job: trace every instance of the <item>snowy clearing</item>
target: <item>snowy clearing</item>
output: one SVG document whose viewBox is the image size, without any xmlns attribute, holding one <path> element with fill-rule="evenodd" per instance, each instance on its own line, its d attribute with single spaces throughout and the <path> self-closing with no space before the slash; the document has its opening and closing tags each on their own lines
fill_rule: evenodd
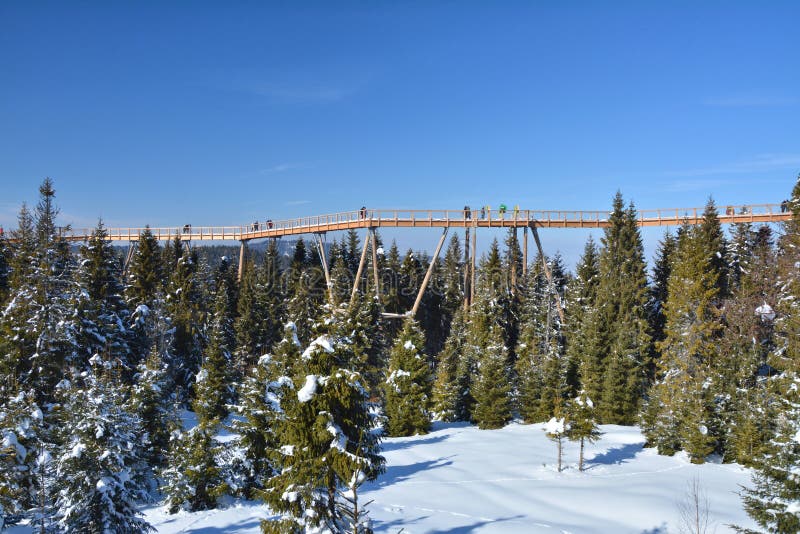
<svg viewBox="0 0 800 534">
<path fill-rule="evenodd" d="M 429 435 L 385 440 L 383 446 L 388 471 L 361 494 L 364 500 L 375 500 L 369 507 L 377 532 L 414 534 L 427 532 L 536 533 L 678 533 L 680 520 L 678 503 L 685 499 L 687 486 L 696 476 L 708 497 L 713 533 L 730 532 L 729 524 L 756 527 L 742 509 L 737 491 L 750 481 L 750 471 L 734 464 L 691 465 L 683 453 L 672 457 L 658 456 L 653 449 L 642 449 L 643 439 L 638 428 L 607 425 L 601 427 L 604 434 L 598 443 L 586 446 L 587 472 L 581 473 L 577 470 L 578 444 L 564 441 L 564 472 L 556 472 L 556 444 L 546 438 L 542 424 L 528 425 L 512 424 L 500 430 L 486 431 L 467 424 L 436 424 Z M 216 510 L 168 515 L 162 506 L 145 508 L 146 518 L 161 533 L 258 533 L 260 519 L 271 515 L 264 505 L 245 502 Z M 17 534 L 28 531 L 19 527 L 10 531 Z"/>
</svg>

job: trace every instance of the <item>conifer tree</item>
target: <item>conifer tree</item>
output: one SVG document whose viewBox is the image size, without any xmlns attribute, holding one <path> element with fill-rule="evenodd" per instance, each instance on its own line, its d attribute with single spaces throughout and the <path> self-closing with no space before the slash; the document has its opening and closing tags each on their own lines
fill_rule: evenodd
<svg viewBox="0 0 800 534">
<path fill-rule="evenodd" d="M 679 239 L 668 289 L 669 296 L 665 308 L 666 319 L 665 340 L 661 344 L 662 360 L 657 381 L 652 389 L 644 424 L 645 435 L 665 454 L 673 453 L 675 445 L 687 451 L 693 462 L 701 463 L 715 448 L 718 435 L 713 426 L 713 387 L 708 387 L 715 379 L 712 366 L 716 353 L 716 339 L 720 330 L 719 313 L 714 303 L 719 290 L 716 279 L 719 273 L 710 268 L 702 233 L 694 229 L 686 229 Z"/>
<path fill-rule="evenodd" d="M 439 360 L 433 390 L 433 403 L 432 412 L 433 418 L 447 422 L 458 420 L 459 407 L 463 385 L 459 385 L 459 367 L 463 359 L 467 326 L 465 322 L 463 309 L 459 308 L 456 312 L 450 328 L 450 332 L 443 349 L 439 356 Z M 464 378 L 468 378 L 470 374 L 466 373 Z"/>
<path fill-rule="evenodd" d="M 544 425 L 543 429 L 549 439 L 557 444 L 557 470 L 560 474 L 562 470 L 563 448 L 563 441 L 567 436 L 570 430 L 570 426 L 563 416 L 554 416 L 546 423 Z"/>
<path fill-rule="evenodd" d="M 145 459 L 148 466 L 157 470 L 165 466 L 169 449 L 170 434 L 177 428 L 178 423 L 175 411 L 175 398 L 170 393 L 171 387 L 165 361 L 162 352 L 168 344 L 155 342 L 146 360 L 139 364 L 129 400 L 130 411 L 136 414 L 141 422 L 141 442 L 143 446 Z"/>
<path fill-rule="evenodd" d="M 598 306 L 593 335 L 597 342 L 594 349 L 585 353 L 587 364 L 582 379 L 588 395 L 597 402 L 598 411 L 604 423 L 629 424 L 633 422 L 645 388 L 651 339 L 647 322 L 647 282 L 642 240 L 633 203 L 625 210 L 621 193 L 617 192 L 609 219 L 610 226 L 605 229 L 599 261 L 600 276 L 596 299 Z"/>
<path fill-rule="evenodd" d="M 125 325 L 129 323 L 130 315 L 127 305 L 122 296 L 123 287 L 120 278 L 119 263 L 112 248 L 102 221 L 94 229 L 86 246 L 82 247 L 80 253 L 80 267 L 76 270 L 77 294 L 75 321 L 75 329 L 79 353 L 72 363 L 80 368 L 88 368 L 88 361 L 93 355 L 103 353 L 104 357 L 113 360 L 125 377 L 129 380 L 139 359 L 133 354 L 130 345 L 131 335 Z"/>
<path fill-rule="evenodd" d="M 567 361 L 567 383 L 571 390 L 578 391 L 582 377 L 584 380 L 596 377 L 600 374 L 598 370 L 588 366 L 595 363 L 594 359 L 590 359 L 587 354 L 596 355 L 598 351 L 595 346 L 598 341 L 592 337 L 592 328 L 596 326 L 593 316 L 597 313 L 595 300 L 599 278 L 598 250 L 590 235 L 576 267 L 576 275 L 569 283 L 566 289 L 566 312 L 567 320 L 564 326 L 565 350 L 565 357 Z M 582 365 L 587 365 L 581 373 Z M 598 390 L 599 386 L 592 389 Z"/>
<path fill-rule="evenodd" d="M 424 338 L 418 324 L 410 317 L 406 322 L 391 351 L 387 372 L 387 377 L 383 386 L 385 403 L 384 411 L 387 418 L 386 429 L 389 436 L 408 436 L 427 433 L 430 429 L 431 381 L 430 369 L 425 355 L 420 352 L 424 345 Z"/>
<path fill-rule="evenodd" d="M 231 362 L 231 357 L 227 339 L 232 337 L 231 319 L 228 315 L 227 293 L 223 290 L 218 292 L 215 302 L 214 317 L 210 340 L 205 350 L 203 362 L 196 378 L 194 407 L 199 418 L 206 420 L 218 419 L 223 420 L 228 416 L 228 404 L 232 401 L 233 389 L 230 384 L 231 380 L 230 366 Z"/>
<path fill-rule="evenodd" d="M 500 428 L 510 421 L 512 404 L 508 364 L 508 354 L 500 329 L 492 325 L 479 362 L 478 375 L 474 384 L 474 394 L 475 402 L 473 417 L 480 429 L 491 429 Z"/>
<path fill-rule="evenodd" d="M 276 463 L 280 457 L 275 428 L 282 420 L 284 412 L 281 406 L 283 395 L 294 393 L 292 381 L 290 377 L 292 365 L 300 358 L 300 347 L 294 323 L 289 322 L 285 327 L 283 339 L 276 346 L 273 354 L 262 356 L 246 377 L 241 387 L 236 412 L 241 418 L 232 420 L 231 429 L 239 436 L 237 442 L 244 452 L 243 464 L 241 468 L 242 488 L 245 498 L 257 498 L 257 492 L 264 489 L 269 478 L 277 474 Z"/>
<path fill-rule="evenodd" d="M 141 516 L 137 503 L 148 498 L 145 492 L 137 483 L 138 476 L 134 470 L 142 464 L 140 444 L 137 439 L 138 430 L 141 423 L 136 415 L 126 410 L 118 385 L 108 378 L 115 368 L 113 360 L 94 356 L 92 360 L 95 376 L 89 374 L 85 388 L 75 388 L 69 391 L 64 413 L 66 418 L 62 428 L 64 443 L 56 460 L 57 469 L 54 483 L 57 493 L 58 522 L 66 531 L 140 533 L 154 530 Z"/>
<path fill-rule="evenodd" d="M 584 450 L 585 442 L 593 443 L 599 439 L 602 434 L 597 424 L 593 401 L 583 392 L 580 392 L 578 396 L 570 400 L 566 406 L 566 419 L 569 423 L 569 427 L 566 433 L 569 440 L 580 442 L 579 463 L 579 471 L 583 471 L 584 459 Z"/>
<path fill-rule="evenodd" d="M 268 480 L 262 494 L 272 509 L 284 515 L 279 521 L 262 521 L 262 530 L 266 532 L 292 532 L 322 527 L 332 531 L 339 531 L 343 520 L 337 508 L 337 490 L 347 485 L 354 475 L 362 473 L 367 480 L 374 480 L 383 470 L 383 459 L 378 452 L 378 434 L 374 432 L 374 417 L 368 409 L 366 395 L 358 374 L 350 369 L 353 355 L 348 336 L 340 319 L 333 317 L 327 322 L 328 334 L 323 334 L 311 343 L 295 366 L 292 379 L 294 392 L 286 392 L 281 399 L 282 420 L 275 428 L 280 454 L 277 474 Z"/>
<path fill-rule="evenodd" d="M 174 381 L 182 390 L 187 391 L 193 386 L 192 381 L 199 370 L 205 339 L 205 315 L 197 254 L 186 250 L 177 262 L 169 284 L 166 307 L 174 329 L 172 340 L 171 354 L 174 358 L 174 365 L 170 366 Z"/>
</svg>

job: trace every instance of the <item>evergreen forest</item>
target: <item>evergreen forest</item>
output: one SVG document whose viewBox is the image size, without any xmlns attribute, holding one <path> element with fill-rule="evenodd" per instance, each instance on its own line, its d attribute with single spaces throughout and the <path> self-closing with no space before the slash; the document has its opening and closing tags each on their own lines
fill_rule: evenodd
<svg viewBox="0 0 800 534">
<path fill-rule="evenodd" d="M 709 199 L 700 225 L 684 225 L 663 235 L 649 270 L 634 205 L 618 193 L 612 198 L 610 223 L 598 243 L 589 238 L 572 273 L 557 254 L 524 262 L 518 235 L 511 230 L 479 259 L 474 288 L 467 285 L 465 243 L 455 234 L 433 267 L 433 277 L 414 317 L 396 318 L 411 309 L 432 259 L 426 254 L 378 241 L 377 261 L 367 254 L 365 273 L 353 292 L 363 245 L 356 230 L 335 236 L 328 247 L 329 286 L 313 241 L 298 239 L 289 250 L 275 239 L 245 258 L 241 280 L 238 275 L 238 248 L 192 247 L 178 239 L 162 244 L 146 229 L 126 266 L 124 251 L 112 245 L 100 220 L 88 241 L 77 244 L 62 239 L 54 182 L 44 179 L 35 206 L 20 206 L 17 229 L 0 237 L 0 529 L 25 520 L 47 532 L 146 532 L 152 529 L 138 510 L 144 502 L 162 502 L 172 512 L 220 507 L 228 497 L 265 501 L 281 518 L 262 522 L 263 532 L 369 532 L 369 517 L 357 489 L 385 472 L 380 438 L 427 433 L 433 421 L 467 421 L 483 429 L 499 428 L 514 420 L 529 423 L 553 421 L 552 440 L 596 441 L 600 424 L 637 425 L 660 455 L 685 452 L 695 464 L 712 459 L 754 467 L 753 485 L 742 492 L 742 507 L 767 532 L 800 532 L 800 223 L 800 176 L 787 205 L 792 219 L 780 225 L 721 225 L 717 206 Z M 222 431 L 236 438 L 222 442 L 216 438 Z"/>
</svg>

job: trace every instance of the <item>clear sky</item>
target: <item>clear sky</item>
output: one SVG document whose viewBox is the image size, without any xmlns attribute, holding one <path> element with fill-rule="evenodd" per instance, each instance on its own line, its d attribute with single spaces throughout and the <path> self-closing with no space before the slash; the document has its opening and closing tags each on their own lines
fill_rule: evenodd
<svg viewBox="0 0 800 534">
<path fill-rule="evenodd" d="M 225 225 L 370 207 L 443 208 L 504 203 L 532 209 L 607 209 L 617 188 L 639 208 L 702 206 L 711 194 L 719 204 L 778 202 L 788 195 L 800 169 L 800 2 L 363 2 L 36 2 L 5 0 L 0 7 L 0 224 L 13 228 L 21 201 L 35 202 L 37 186 L 46 175 L 54 179 L 63 221 L 77 226 L 94 225 L 101 215 L 108 225 Z M 545 234 L 546 246 L 574 260 L 587 233 L 563 230 Z M 401 245 L 431 247 L 439 235 L 401 235 Z M 646 233 L 650 251 L 661 231 Z"/>
</svg>

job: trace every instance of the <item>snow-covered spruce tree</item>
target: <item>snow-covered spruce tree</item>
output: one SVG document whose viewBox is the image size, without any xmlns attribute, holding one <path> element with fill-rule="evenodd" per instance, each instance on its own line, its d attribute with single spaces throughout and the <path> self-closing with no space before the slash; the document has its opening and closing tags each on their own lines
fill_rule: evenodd
<svg viewBox="0 0 800 534">
<path fill-rule="evenodd" d="M 199 278 L 200 276 L 196 252 L 185 251 L 177 261 L 170 280 L 166 302 L 166 310 L 174 328 L 170 352 L 174 359 L 174 366 L 169 367 L 180 396 L 185 398 L 193 385 L 193 380 L 200 367 L 205 340 L 205 300 Z"/>
<path fill-rule="evenodd" d="M 385 334 L 380 301 L 375 297 L 368 295 L 362 296 L 359 291 L 356 296 L 356 300 L 352 305 L 348 306 L 344 314 L 342 327 L 348 334 L 351 349 L 353 353 L 352 368 L 360 374 L 364 385 L 371 399 L 377 399 L 381 393 L 381 387 L 386 369 L 386 354 L 388 341 Z"/>
<path fill-rule="evenodd" d="M 660 453 L 669 455 L 680 449 L 686 450 L 693 462 L 702 463 L 707 455 L 714 451 L 718 437 L 713 426 L 714 413 L 713 408 L 715 386 L 712 365 L 717 353 L 716 340 L 720 330 L 719 313 L 715 305 L 718 288 L 716 279 L 719 274 L 710 268 L 710 260 L 704 247 L 703 236 L 696 228 L 686 228 L 680 236 L 668 290 L 669 296 L 665 308 L 666 319 L 665 340 L 660 345 L 662 356 L 656 382 L 650 393 L 649 404 L 644 416 L 643 430 L 650 443 L 658 448 Z"/>
<path fill-rule="evenodd" d="M 204 359 L 196 379 L 194 408 L 199 418 L 205 420 L 219 419 L 224 420 L 228 414 L 228 406 L 233 398 L 233 389 L 231 383 L 231 355 L 227 340 L 232 339 L 232 321 L 229 315 L 226 291 L 218 291 L 215 303 L 211 334 L 209 342 L 204 352 Z"/>
<path fill-rule="evenodd" d="M 234 467 L 238 482 L 236 490 L 248 498 L 257 498 L 257 490 L 263 490 L 268 479 L 277 473 L 275 466 L 279 456 L 275 426 L 283 419 L 282 398 L 287 394 L 294 394 L 290 370 L 300 356 L 300 347 L 294 323 L 290 322 L 285 326 L 284 337 L 276 346 L 273 354 L 262 356 L 246 377 L 239 390 L 239 403 L 234 410 L 239 417 L 231 421 L 231 430 L 238 435 L 237 445 L 243 452 L 240 465 Z"/>
<path fill-rule="evenodd" d="M 587 349 L 591 353 L 596 353 L 591 347 L 591 337 L 592 315 L 596 313 L 595 299 L 599 276 L 598 253 L 596 245 L 590 235 L 585 245 L 583 253 L 576 267 L 575 277 L 571 279 L 565 289 L 566 297 L 565 312 L 567 319 L 566 323 L 563 327 L 566 346 L 565 355 L 567 362 L 567 385 L 576 392 L 580 389 L 580 377 L 581 362 L 587 361 L 583 354 Z"/>
<path fill-rule="evenodd" d="M 558 414 L 544 424 L 543 429 L 549 439 L 557 444 L 557 468 L 558 472 L 562 472 L 563 446 L 563 441 L 567 436 L 570 429 L 570 426 L 563 416 Z"/>
<path fill-rule="evenodd" d="M 301 532 L 305 529 L 325 528 L 335 532 L 341 531 L 342 518 L 337 507 L 337 492 L 348 485 L 355 473 L 361 472 L 367 480 L 374 480 L 383 470 L 384 459 L 379 455 L 379 435 L 375 428 L 375 417 L 368 408 L 366 393 L 356 372 L 351 370 L 353 355 L 349 340 L 349 332 L 342 331 L 343 320 L 333 317 L 327 321 L 328 334 L 323 334 L 311 343 L 295 366 L 293 375 L 294 393 L 284 395 L 280 403 L 285 417 L 274 427 L 281 457 L 277 463 L 278 473 L 267 481 L 263 496 L 273 510 L 284 515 L 280 520 L 262 522 L 262 532 Z"/>
<path fill-rule="evenodd" d="M 5 517 L 23 517 L 26 511 L 34 507 L 43 488 L 36 469 L 36 458 L 43 449 L 44 444 L 41 438 L 47 435 L 42 411 L 37 405 L 32 393 L 20 392 L 18 394 L 0 399 L 0 486 L 0 530 Z"/>
<path fill-rule="evenodd" d="M 8 245 L 6 238 L 4 236 L 0 236 L 0 307 L 5 304 L 9 291 L 9 279 L 11 270 L 10 265 L 11 249 Z"/>
<path fill-rule="evenodd" d="M 130 322 L 130 312 L 122 296 L 123 289 L 119 262 L 109 240 L 103 222 L 99 221 L 88 241 L 80 250 L 80 262 L 75 274 L 77 287 L 74 318 L 76 341 L 78 353 L 71 363 L 79 369 L 89 368 L 89 359 L 96 355 L 103 354 L 104 359 L 113 361 L 117 371 L 129 383 L 139 359 L 132 351 L 130 344 L 132 337 L 126 325 Z"/>
<path fill-rule="evenodd" d="M 174 430 L 171 436 L 168 465 L 160 474 L 165 484 L 160 488 L 166 497 L 166 504 L 170 513 L 175 513 L 182 509 L 196 511 L 215 508 L 219 497 L 228 491 L 217 460 L 222 447 L 213 439 L 219 428 L 219 420 L 200 420 L 194 428 L 186 431 Z"/>
<path fill-rule="evenodd" d="M 566 434 L 570 441 L 580 441 L 579 464 L 579 471 L 583 471 L 585 442 L 593 443 L 599 439 L 602 435 L 597 424 L 594 403 L 582 390 L 577 397 L 569 400 L 566 406 L 566 420 L 569 424 Z"/>
<path fill-rule="evenodd" d="M 431 422 L 430 408 L 431 400 L 431 373 L 425 355 L 420 352 L 424 344 L 423 334 L 414 318 L 408 318 L 390 353 L 386 379 L 383 386 L 384 394 L 384 411 L 387 418 L 386 427 L 387 434 L 391 436 L 410 436 L 416 434 L 424 434 L 429 431 Z"/>
<path fill-rule="evenodd" d="M 52 487 L 57 490 L 58 525 L 66 531 L 97 533 L 115 532 L 124 533 L 140 533 L 154 530 L 141 516 L 137 504 L 148 497 L 146 493 L 137 483 L 138 475 L 134 470 L 142 466 L 141 445 L 137 439 L 141 423 L 136 415 L 126 410 L 118 382 L 110 380 L 114 373 L 114 362 L 96 355 L 92 359 L 93 370 L 86 374 L 84 387 L 69 390 L 63 415 L 64 421 L 61 430 L 64 436 L 64 444 L 56 458 L 56 475 Z"/>
<path fill-rule="evenodd" d="M 463 309 L 459 308 L 455 313 L 445 345 L 438 358 L 439 360 L 433 387 L 433 397 L 432 414 L 434 419 L 448 422 L 458 420 L 457 415 L 461 389 L 458 382 L 458 371 L 464 349 L 467 328 L 465 322 Z"/>
<path fill-rule="evenodd" d="M 653 382 L 655 375 L 655 366 L 658 358 L 656 352 L 658 344 L 663 341 L 665 336 L 664 331 L 666 323 L 664 308 L 668 298 L 668 283 L 672 268 L 677 241 L 675 237 L 668 230 L 659 243 L 654 262 L 652 280 L 650 291 L 650 301 L 648 306 L 650 330 L 652 334 L 654 354 L 647 373 L 649 383 Z"/>
<path fill-rule="evenodd" d="M 146 360 L 138 365 L 128 404 L 131 411 L 137 415 L 141 422 L 140 440 L 144 450 L 143 455 L 148 467 L 157 471 L 166 465 L 169 448 L 170 434 L 180 426 L 175 408 L 175 398 L 170 392 L 170 381 L 159 343 L 155 342 Z"/>
<path fill-rule="evenodd" d="M 555 299 L 560 298 L 557 293 L 557 285 L 563 287 L 563 270 L 557 258 L 553 263 L 552 273 L 554 284 L 550 284 L 543 269 L 540 255 L 529 272 L 524 295 L 522 315 L 522 329 L 517 350 L 516 370 L 519 383 L 517 401 L 518 409 L 524 421 L 529 422 L 545 421 L 554 414 L 556 409 L 562 405 L 568 394 L 568 362 L 563 353 L 564 344 Z"/>
<path fill-rule="evenodd" d="M 492 429 L 501 428 L 511 420 L 512 412 L 511 384 L 509 379 L 508 352 L 504 344 L 502 334 L 499 327 L 492 325 L 479 362 L 478 375 L 473 386 L 475 402 L 473 413 L 473 418 L 480 429 Z"/>
</svg>

